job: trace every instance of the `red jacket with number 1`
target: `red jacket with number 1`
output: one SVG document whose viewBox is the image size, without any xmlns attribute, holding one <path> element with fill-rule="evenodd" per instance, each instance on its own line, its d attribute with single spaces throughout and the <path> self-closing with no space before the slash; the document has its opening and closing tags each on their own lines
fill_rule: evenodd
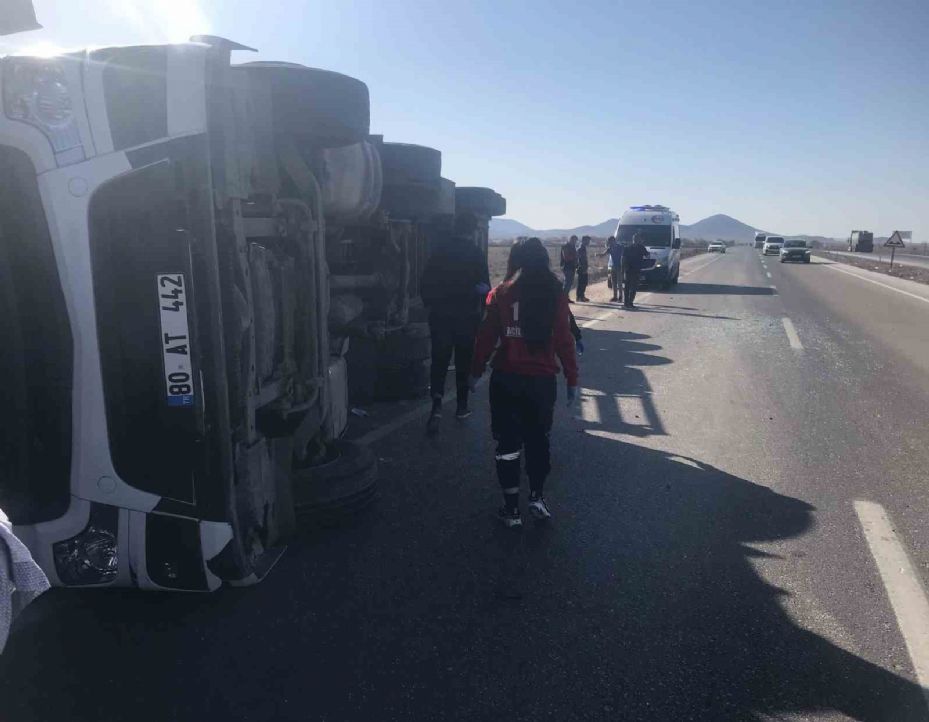
<svg viewBox="0 0 929 722">
<path fill-rule="evenodd" d="M 489 359 L 493 354 L 492 367 L 498 371 L 535 376 L 555 376 L 559 371 L 558 361 L 560 361 L 568 386 L 577 386 L 578 371 L 575 353 L 575 342 L 570 329 L 568 298 L 563 292 L 559 294 L 557 303 L 552 337 L 543 349 L 535 352 L 531 351 L 522 337 L 519 321 L 519 301 L 516 290 L 510 283 L 504 282 L 489 292 L 486 303 L 486 315 L 478 331 L 472 365 L 472 375 L 481 376 Z"/>
</svg>

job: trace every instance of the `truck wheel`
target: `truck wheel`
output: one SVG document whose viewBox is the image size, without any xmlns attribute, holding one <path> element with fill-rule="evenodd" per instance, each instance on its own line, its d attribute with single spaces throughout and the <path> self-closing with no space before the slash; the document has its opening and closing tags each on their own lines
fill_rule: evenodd
<svg viewBox="0 0 929 722">
<path fill-rule="evenodd" d="M 292 63 L 258 61 L 237 66 L 247 72 L 252 82 L 259 87 L 270 87 L 273 121 L 275 131 L 296 135 L 320 147 L 338 147 L 358 143 L 366 139 L 370 130 L 370 106 L 368 88 L 362 81 L 342 74 Z"/>
<path fill-rule="evenodd" d="M 479 215 L 498 216 L 506 213 L 506 200 L 492 189 L 480 187 L 456 187 L 456 212 L 471 212 Z"/>
<path fill-rule="evenodd" d="M 429 381 L 429 363 L 425 360 L 419 360 L 397 367 L 380 366 L 378 372 L 376 391 L 376 399 L 380 401 L 392 401 L 413 399 L 421 397 L 428 393 Z"/>
<path fill-rule="evenodd" d="M 293 495 L 296 514 L 303 520 L 332 520 L 360 510 L 372 502 L 376 496 L 377 486 L 377 460 L 374 454 L 368 447 L 349 441 L 337 440 L 328 445 L 326 456 L 317 463 L 295 468 L 293 475 Z"/>
<path fill-rule="evenodd" d="M 379 366 L 394 367 L 404 366 L 412 361 L 421 361 L 430 357 L 431 353 L 431 341 L 428 329 L 428 324 L 421 323 L 409 325 L 397 333 L 389 333 L 385 338 L 379 354 L 378 362 Z M 425 327 L 425 334 L 420 331 L 421 327 Z"/>
<path fill-rule="evenodd" d="M 437 181 L 441 174 L 441 151 L 421 145 L 398 143 L 384 143 L 380 148 L 380 154 L 384 181 L 391 184 L 412 182 L 419 183 L 431 183 Z"/>
<path fill-rule="evenodd" d="M 402 219 L 421 219 L 430 218 L 438 214 L 441 208 L 440 186 L 438 182 L 427 183 L 423 182 L 408 182 L 404 183 L 385 183 L 382 191 L 380 207 L 392 217 Z"/>
</svg>

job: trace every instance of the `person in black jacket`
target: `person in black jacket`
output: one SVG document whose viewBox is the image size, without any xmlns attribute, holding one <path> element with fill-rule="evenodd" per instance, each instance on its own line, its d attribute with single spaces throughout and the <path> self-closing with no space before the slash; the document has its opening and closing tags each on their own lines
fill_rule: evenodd
<svg viewBox="0 0 929 722">
<path fill-rule="evenodd" d="M 590 236 L 583 236 L 579 247 L 577 251 L 577 279 L 576 302 L 588 302 L 589 300 L 586 296 L 586 290 L 589 278 L 588 273 L 589 268 L 588 249 L 591 240 Z"/>
<path fill-rule="evenodd" d="M 640 281 L 641 271 L 649 254 L 644 244 L 644 237 L 636 232 L 633 237 L 633 244 L 624 250 L 623 263 L 625 285 L 624 302 L 624 307 L 628 309 L 635 309 L 633 303 Z"/>
<path fill-rule="evenodd" d="M 431 338 L 431 395 L 433 404 L 426 431 L 431 434 L 438 432 L 448 367 L 453 353 L 455 358 L 457 398 L 456 418 L 463 419 L 470 415 L 468 404 L 468 376 L 477 328 L 481 318 L 484 299 L 490 289 L 487 262 L 475 244 L 477 220 L 472 214 L 463 213 L 456 216 L 453 236 L 444 239 L 433 247 L 421 281 L 421 298 L 428 309 Z"/>
</svg>

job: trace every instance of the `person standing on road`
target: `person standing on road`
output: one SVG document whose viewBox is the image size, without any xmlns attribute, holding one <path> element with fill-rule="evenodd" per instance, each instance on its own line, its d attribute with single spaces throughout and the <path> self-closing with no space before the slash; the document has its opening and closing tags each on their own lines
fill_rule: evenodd
<svg viewBox="0 0 929 722">
<path fill-rule="evenodd" d="M 468 403 L 468 377 L 476 332 L 482 314 L 482 300 L 490 288 L 487 263 L 474 241 L 478 221 L 472 214 L 464 213 L 456 216 L 453 235 L 434 247 L 421 279 L 421 298 L 428 309 L 431 340 L 431 384 L 432 410 L 427 423 L 427 432 L 434 435 L 439 429 L 448 367 L 453 354 L 455 359 L 457 395 L 456 418 L 463 419 L 470 415 Z"/>
<path fill-rule="evenodd" d="M 622 266 L 624 247 L 613 235 L 608 238 L 606 249 L 598 256 L 608 255 L 608 285 L 612 290 L 612 295 L 611 302 L 622 302 L 623 298 L 622 279 Z"/>
<path fill-rule="evenodd" d="M 633 237 L 633 244 L 623 251 L 623 272 L 625 285 L 624 294 L 624 307 L 628 309 L 635 309 L 634 300 L 638 287 L 644 262 L 649 256 L 648 251 L 644 244 L 644 237 L 639 233 L 635 233 Z"/>
<path fill-rule="evenodd" d="M 578 257 L 577 266 L 577 283 L 576 300 L 579 302 L 588 302 L 589 300 L 586 296 L 586 290 L 589 278 L 588 271 L 589 271 L 588 248 L 591 239 L 590 236 L 584 236 L 578 249 L 577 253 Z"/>
<path fill-rule="evenodd" d="M 561 248 L 560 265 L 564 275 L 564 283 L 563 287 L 564 293 L 568 294 L 571 290 L 573 286 L 578 262 L 577 236 L 573 235 Z"/>
<path fill-rule="evenodd" d="M 521 471 L 520 456 L 524 449 L 530 490 L 529 509 L 538 520 L 552 517 L 543 497 L 544 482 L 550 470 L 549 434 L 553 420 L 559 360 L 567 382 L 567 401 L 570 406 L 576 399 L 578 374 L 574 340 L 571 333 L 568 300 L 557 278 L 550 270 L 548 253 L 538 238 L 531 238 L 511 249 L 510 268 L 516 272 L 488 294 L 485 317 L 478 332 L 471 369 L 471 387 L 480 379 L 491 356 L 493 370 L 490 381 L 491 427 L 497 446 L 495 458 L 498 477 L 505 501 L 498 514 L 506 527 L 521 526 L 519 495 Z"/>
</svg>

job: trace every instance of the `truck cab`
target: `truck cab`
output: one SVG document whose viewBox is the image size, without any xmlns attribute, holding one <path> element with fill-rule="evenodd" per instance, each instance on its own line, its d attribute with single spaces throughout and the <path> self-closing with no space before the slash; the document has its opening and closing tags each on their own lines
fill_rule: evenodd
<svg viewBox="0 0 929 722">
<path fill-rule="evenodd" d="M 312 171 L 286 151 L 295 130 L 278 121 L 287 108 L 275 107 L 271 87 L 259 85 L 230 63 L 231 51 L 248 49 L 228 41 L 203 37 L 192 43 L 105 48 L 47 58 L 11 56 L 0 60 L 3 110 L 0 121 L 2 317 L 10 350 L 0 363 L 15 395 L 2 413 L 3 452 L 0 503 L 52 582 L 64 586 L 120 586 L 198 591 L 258 581 L 276 561 L 295 525 L 294 468 L 323 453 L 344 427 L 344 374 L 330 353 L 327 319 L 329 297 L 322 193 Z M 334 122 L 312 138 L 320 148 L 363 138 L 368 133 L 367 87 L 349 78 L 359 109 L 354 125 Z"/>
</svg>

